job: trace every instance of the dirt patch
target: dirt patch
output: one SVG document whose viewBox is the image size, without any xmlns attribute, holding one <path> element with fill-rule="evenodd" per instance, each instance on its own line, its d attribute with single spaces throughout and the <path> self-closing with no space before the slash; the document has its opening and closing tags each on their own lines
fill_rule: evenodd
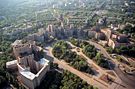
<svg viewBox="0 0 135 89">
<path fill-rule="evenodd" d="M 107 73 L 115 77 L 116 77 L 115 73 L 112 71 L 108 71 Z"/>
<path fill-rule="evenodd" d="M 101 76 L 100 79 L 108 84 L 113 84 L 111 83 L 115 80 L 113 78 L 108 75 L 105 75 L 105 74 Z"/>
</svg>

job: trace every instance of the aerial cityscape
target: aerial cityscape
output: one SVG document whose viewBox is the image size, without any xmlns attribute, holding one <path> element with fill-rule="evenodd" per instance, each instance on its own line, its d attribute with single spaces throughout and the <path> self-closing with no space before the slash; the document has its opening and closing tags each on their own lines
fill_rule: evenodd
<svg viewBox="0 0 135 89">
<path fill-rule="evenodd" d="M 135 0 L 0 0 L 0 89 L 135 89 Z"/>
</svg>

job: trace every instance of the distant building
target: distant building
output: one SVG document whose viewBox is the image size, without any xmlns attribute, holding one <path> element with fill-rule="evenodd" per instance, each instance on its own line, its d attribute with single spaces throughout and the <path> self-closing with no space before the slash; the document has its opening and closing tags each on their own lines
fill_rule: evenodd
<svg viewBox="0 0 135 89">
<path fill-rule="evenodd" d="M 102 31 L 106 36 L 108 41 L 109 38 L 110 40 L 111 34 L 112 36 L 112 31 L 108 28 L 104 29 L 101 29 L 101 33 Z"/>
<path fill-rule="evenodd" d="M 63 14 L 60 14 L 59 19 L 60 21 L 64 21 L 64 17 Z"/>
<path fill-rule="evenodd" d="M 71 18 L 67 18 L 67 24 L 74 24 L 79 23 L 86 24 L 87 20 L 87 18 L 81 17 L 69 17 Z"/>
<path fill-rule="evenodd" d="M 84 28 L 76 28 L 75 29 L 74 24 L 72 24 L 64 26 L 58 26 L 51 24 L 49 25 L 48 25 L 46 29 L 42 28 L 43 29 L 38 29 L 40 30 L 36 33 L 28 35 L 25 39 L 28 40 L 36 41 L 41 42 L 47 42 L 51 39 L 55 38 L 60 39 L 65 39 L 70 37 L 81 38 L 86 37 L 87 36 L 87 32 L 82 29 Z M 101 38 L 103 36 L 102 32 L 101 34 L 98 34 L 97 37 Z"/>
<path fill-rule="evenodd" d="M 106 39 L 106 35 L 102 32 L 101 31 L 99 27 L 94 27 L 88 31 L 88 35 L 90 38 L 94 38 L 98 40 L 105 40 Z"/>
<path fill-rule="evenodd" d="M 127 37 L 123 35 L 117 35 L 113 34 L 109 40 L 108 42 L 108 46 L 112 46 L 110 47 L 115 48 L 122 46 L 128 46 L 130 44 Z"/>
<path fill-rule="evenodd" d="M 53 32 L 53 25 L 49 24 L 51 25 L 47 25 L 49 26 L 45 29 L 49 32 Z"/>
<path fill-rule="evenodd" d="M 88 36 L 91 38 L 95 38 L 96 32 L 94 31 L 88 31 Z"/>
<path fill-rule="evenodd" d="M 32 34 L 31 34 L 26 37 L 27 40 L 30 40 L 40 42 L 44 42 L 44 34 L 36 33 Z"/>
<path fill-rule="evenodd" d="M 107 43 L 108 45 L 109 46 L 113 48 L 116 48 L 122 46 L 129 46 L 130 44 L 130 43 L 127 36 L 123 34 L 117 34 L 110 29 L 111 28 L 107 28 L 105 29 L 101 29 L 101 33 L 99 35 L 98 33 L 97 39 L 102 39 L 100 42 L 100 43 L 105 44 Z M 96 35 L 95 32 L 92 32 L 91 35 L 94 35 L 92 36 Z M 98 31 L 97 29 L 96 31 Z M 104 38 L 104 42 L 103 40 Z"/>
<path fill-rule="evenodd" d="M 107 24 L 107 18 L 106 17 L 102 17 L 104 18 L 101 18 L 98 20 L 98 24 L 101 26 L 106 26 Z"/>
</svg>

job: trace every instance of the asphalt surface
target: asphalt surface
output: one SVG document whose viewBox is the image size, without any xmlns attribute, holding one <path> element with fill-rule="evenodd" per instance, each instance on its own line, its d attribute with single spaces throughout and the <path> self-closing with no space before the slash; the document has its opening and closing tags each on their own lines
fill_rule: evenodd
<svg viewBox="0 0 135 89">
<path fill-rule="evenodd" d="M 121 70 L 119 69 L 117 65 L 118 65 L 117 61 L 111 57 L 110 56 L 108 52 L 107 52 L 105 48 L 104 48 L 100 45 L 96 43 L 91 41 L 86 41 L 88 42 L 92 45 L 94 45 L 98 50 L 99 48 L 99 50 L 103 55 L 109 59 L 112 59 L 109 61 L 111 61 L 114 67 L 113 69 L 122 82 L 116 82 L 116 87 L 114 88 L 110 88 L 113 89 L 135 89 L 135 76 L 129 75 L 125 73 Z M 81 75 L 78 76 L 82 78 L 84 77 L 81 77 L 85 75 L 83 75 L 79 76 Z M 79 73 L 77 72 L 75 73 L 73 73 L 77 75 Z M 86 80 L 88 83 L 88 79 L 86 78 L 83 80 L 87 79 Z M 69 70 L 71 72 L 74 70 Z M 69 69 L 67 68 L 65 67 L 65 69 Z M 63 67 L 65 66 L 63 65 L 62 65 Z"/>
<path fill-rule="evenodd" d="M 84 73 L 77 70 L 67 64 L 66 62 L 58 60 L 58 59 L 53 56 L 52 52 L 52 48 L 50 47 L 45 47 L 47 48 L 43 48 L 45 49 L 44 52 L 49 56 L 54 59 L 50 59 L 53 60 L 54 63 L 58 63 L 60 67 L 61 65 L 61 68 L 64 68 L 62 69 L 67 70 L 74 74 L 78 76 L 89 84 L 97 87 L 100 89 L 108 89 L 108 86 L 102 83 L 101 83 L 95 79 L 89 76 Z"/>
<path fill-rule="evenodd" d="M 106 50 L 105 48 L 104 48 L 100 45 L 94 42 L 90 41 L 87 41 L 92 45 L 93 45 L 101 51 L 104 56 L 112 60 L 111 61 L 114 65 L 115 63 L 114 70 L 115 72 L 122 81 L 122 82 L 121 86 L 120 83 L 118 88 L 115 89 L 135 89 L 135 76 L 129 75 L 125 73 L 121 70 L 118 68 L 116 61 L 112 58 L 110 56 Z"/>
</svg>

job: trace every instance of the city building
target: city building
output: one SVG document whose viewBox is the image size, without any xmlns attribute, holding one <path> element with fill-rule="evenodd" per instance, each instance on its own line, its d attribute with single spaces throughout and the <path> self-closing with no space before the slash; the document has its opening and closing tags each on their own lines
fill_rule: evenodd
<svg viewBox="0 0 135 89">
<path fill-rule="evenodd" d="M 105 29 L 101 29 L 101 33 L 102 31 L 106 36 L 107 40 L 109 40 L 112 34 L 113 33 L 111 29 L 107 28 Z"/>
<path fill-rule="evenodd" d="M 101 26 L 106 26 L 107 24 L 107 18 L 106 17 L 102 17 L 104 18 L 101 18 L 98 20 L 98 24 Z"/>
<path fill-rule="evenodd" d="M 87 18 L 81 17 L 69 17 L 71 18 L 67 18 L 67 24 L 74 24 L 79 23 L 86 24 L 87 20 Z"/>
<path fill-rule="evenodd" d="M 99 30 L 99 28 L 94 28 L 95 30 L 90 31 L 89 35 L 89 37 L 91 32 L 91 36 L 95 36 L 93 37 L 97 36 L 96 39 L 100 40 L 100 43 L 104 45 L 106 45 L 106 44 L 111 47 L 114 48 L 116 48 L 122 46 L 129 46 L 130 45 L 130 41 L 129 41 L 127 36 L 123 34 L 118 34 L 114 32 L 114 31 L 109 28 Z"/>
<path fill-rule="evenodd" d="M 106 38 L 106 36 L 103 32 L 102 33 L 100 28 L 96 26 L 97 27 L 94 27 L 88 31 L 88 35 L 90 38 L 94 38 L 98 40 L 105 40 Z"/>
<path fill-rule="evenodd" d="M 79 29 L 75 28 L 73 24 L 71 24 L 68 26 L 63 26 L 65 27 L 60 26 L 56 26 L 52 24 L 48 25 L 46 29 L 43 28 L 38 30 L 38 32 L 33 34 L 28 35 L 25 39 L 34 41 L 43 42 L 44 42 L 53 38 L 62 39 L 68 38 L 71 37 L 81 38 L 86 36 L 87 35 L 87 31 L 86 33 L 83 29 Z"/>
<path fill-rule="evenodd" d="M 35 41 L 40 42 L 44 42 L 44 34 L 40 33 L 36 33 L 28 35 L 25 39 Z"/>
<path fill-rule="evenodd" d="M 112 34 L 111 37 L 108 42 L 108 46 L 113 47 L 111 48 L 116 48 L 122 46 L 129 46 L 130 43 L 129 42 L 127 36 L 123 35 Z"/>
<path fill-rule="evenodd" d="M 35 45 L 35 42 L 28 42 L 24 43 L 20 40 L 16 40 L 12 45 L 13 48 L 13 52 L 16 58 L 17 59 L 6 63 L 6 67 L 10 69 L 11 67 L 12 69 L 17 67 L 19 73 L 18 77 L 20 82 L 24 85 L 25 85 L 26 88 L 30 89 L 34 89 L 38 86 L 39 86 L 47 71 L 49 71 L 50 66 L 49 65 L 49 60 L 45 59 L 41 54 L 41 49 Z"/>
</svg>

